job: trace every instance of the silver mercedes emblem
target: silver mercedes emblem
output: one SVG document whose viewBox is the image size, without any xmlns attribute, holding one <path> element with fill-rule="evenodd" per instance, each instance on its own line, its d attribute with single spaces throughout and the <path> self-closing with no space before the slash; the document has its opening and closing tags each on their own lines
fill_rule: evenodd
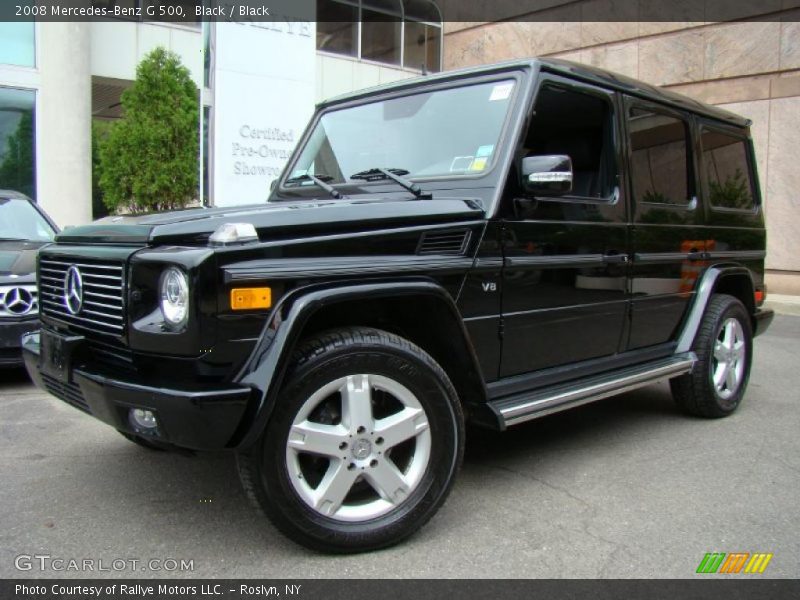
<svg viewBox="0 0 800 600">
<path fill-rule="evenodd" d="M 16 287 L 9 290 L 5 295 L 4 302 L 7 311 L 16 315 L 24 315 L 31 311 L 35 302 L 32 294 L 26 288 Z"/>
<path fill-rule="evenodd" d="M 77 315 L 81 310 L 83 303 L 83 283 L 80 271 L 76 266 L 71 266 L 67 271 L 64 284 L 64 302 L 67 309 L 72 315 Z"/>
<path fill-rule="evenodd" d="M 357 439 L 353 444 L 352 449 L 352 453 L 355 458 L 359 460 L 362 460 L 368 457 L 372 452 L 372 446 L 369 440 L 365 439 Z"/>
</svg>

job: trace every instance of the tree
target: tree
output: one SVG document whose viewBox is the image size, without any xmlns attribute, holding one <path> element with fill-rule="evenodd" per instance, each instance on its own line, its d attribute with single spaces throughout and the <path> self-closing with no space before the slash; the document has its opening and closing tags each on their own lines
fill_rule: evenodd
<svg viewBox="0 0 800 600">
<path fill-rule="evenodd" d="M 110 213 L 103 200 L 104 196 L 99 181 L 101 172 L 100 157 L 100 146 L 108 134 L 113 122 L 101 120 L 92 120 L 91 136 L 92 184 L 92 204 L 93 218 L 98 219 L 106 216 Z"/>
<path fill-rule="evenodd" d="M 0 189 L 10 189 L 24 193 L 30 197 L 34 197 L 34 149 L 33 114 L 30 110 L 21 115 L 15 132 L 7 137 L 7 149 L 4 158 L 0 164 Z"/>
<path fill-rule="evenodd" d="M 150 52 L 137 67 L 136 80 L 121 96 L 124 117 L 112 126 L 99 145 L 100 187 L 103 193 L 103 201 L 111 211 L 149 212 L 182 208 L 197 195 L 199 144 L 198 140 L 199 112 L 197 90 L 189 75 L 176 54 L 159 47 Z"/>
</svg>

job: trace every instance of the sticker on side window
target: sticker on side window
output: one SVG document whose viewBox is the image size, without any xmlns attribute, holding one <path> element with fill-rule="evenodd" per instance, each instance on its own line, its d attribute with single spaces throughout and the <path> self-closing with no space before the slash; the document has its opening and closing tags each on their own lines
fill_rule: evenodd
<svg viewBox="0 0 800 600">
<path fill-rule="evenodd" d="M 499 101 L 508 99 L 513 89 L 514 83 L 505 83 L 503 84 L 499 84 L 494 86 L 490 96 L 489 101 Z"/>
<path fill-rule="evenodd" d="M 476 152 L 475 157 L 488 157 L 492 155 L 494 147 L 494 145 L 485 145 L 479 147 Z"/>
</svg>

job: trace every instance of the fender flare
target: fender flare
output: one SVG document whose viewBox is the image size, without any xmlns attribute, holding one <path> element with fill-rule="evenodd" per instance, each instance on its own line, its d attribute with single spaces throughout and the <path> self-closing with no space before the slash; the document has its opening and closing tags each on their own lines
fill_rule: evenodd
<svg viewBox="0 0 800 600">
<path fill-rule="evenodd" d="M 706 270 L 702 276 L 696 292 L 695 297 L 682 329 L 675 352 L 677 354 L 688 352 L 692 347 L 698 330 L 702 321 L 707 306 L 721 279 L 731 276 L 745 276 L 750 282 L 751 288 L 753 287 L 752 274 L 747 268 L 739 265 L 714 265 Z"/>
<path fill-rule="evenodd" d="M 481 373 L 478 361 L 459 312 L 450 294 L 438 284 L 428 280 L 382 282 L 341 284 L 334 286 L 317 286 L 300 288 L 282 298 L 271 314 L 250 357 L 236 379 L 238 383 L 251 387 L 254 391 L 255 402 L 249 416 L 245 417 L 230 446 L 240 449 L 252 447 L 264 429 L 278 400 L 279 391 L 290 365 L 291 357 L 309 319 L 320 309 L 337 303 L 357 300 L 421 295 L 432 296 L 445 303 L 452 316 L 458 321 L 465 344 L 477 373 Z"/>
</svg>

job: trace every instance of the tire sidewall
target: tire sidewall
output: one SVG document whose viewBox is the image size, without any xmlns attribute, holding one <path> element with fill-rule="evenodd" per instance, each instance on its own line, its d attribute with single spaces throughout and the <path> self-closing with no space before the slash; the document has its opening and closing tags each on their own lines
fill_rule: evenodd
<svg viewBox="0 0 800 600">
<path fill-rule="evenodd" d="M 289 524 L 300 535 L 345 550 L 355 547 L 367 549 L 389 545 L 410 534 L 437 509 L 442 497 L 447 491 L 460 461 L 463 442 L 461 418 L 454 392 L 448 380 L 442 380 L 426 360 L 427 356 L 419 356 L 398 345 L 359 343 L 356 347 L 349 345 L 329 351 L 306 362 L 289 375 L 261 442 L 257 457 L 259 462 L 260 482 L 266 494 L 270 511 L 277 512 L 279 520 Z M 288 434 L 296 414 L 311 395 L 327 383 L 344 376 L 362 373 L 386 376 L 402 384 L 414 394 L 426 412 L 431 432 L 431 455 L 422 480 L 402 504 L 384 515 L 362 522 L 345 522 L 322 515 L 310 507 L 300 498 L 290 480 L 285 457 Z"/>
</svg>

